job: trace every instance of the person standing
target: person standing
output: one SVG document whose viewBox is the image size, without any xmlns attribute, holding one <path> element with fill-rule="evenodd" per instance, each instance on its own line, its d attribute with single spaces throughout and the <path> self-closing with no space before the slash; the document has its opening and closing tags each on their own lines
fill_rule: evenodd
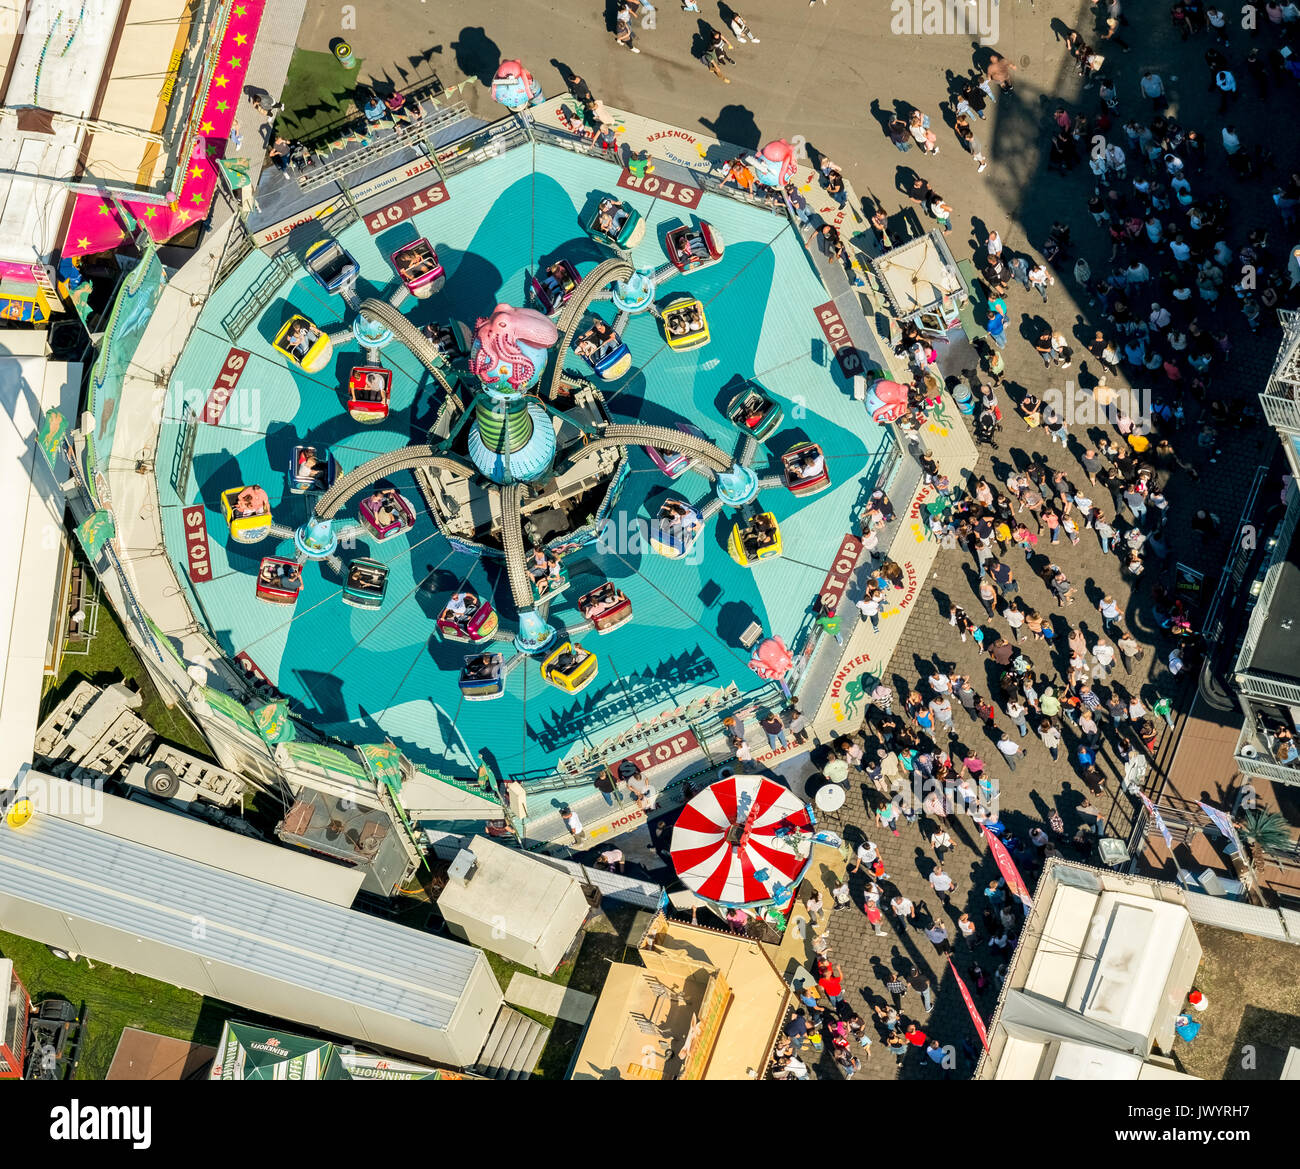
<svg viewBox="0 0 1300 1169">
<path fill-rule="evenodd" d="M 784 749 L 789 746 L 783 721 L 778 713 L 771 711 L 760 722 L 760 726 L 766 733 L 770 749 L 775 751 L 779 748 Z"/>
<path fill-rule="evenodd" d="M 908 990 L 908 983 L 901 974 L 892 971 L 890 977 L 884 981 L 885 990 L 891 995 L 892 1005 L 895 1010 L 899 1009 Z"/>
<path fill-rule="evenodd" d="M 806 743 L 809 737 L 808 723 L 806 717 L 800 709 L 797 703 L 792 703 L 788 711 L 790 718 L 788 729 L 794 737 L 796 745 L 802 745 Z"/>
<path fill-rule="evenodd" d="M 951 953 L 951 946 L 947 929 L 940 922 L 934 921 L 925 931 L 927 937 L 932 943 L 939 954 L 944 955 Z"/>
<path fill-rule="evenodd" d="M 818 985 L 826 996 L 832 1008 L 838 1011 L 843 999 L 842 971 L 839 965 L 835 963 L 828 963 L 818 980 Z"/>
<path fill-rule="evenodd" d="M 929 979 L 921 973 L 916 965 L 912 965 L 909 971 L 905 977 L 910 987 L 920 995 L 924 1009 L 928 1014 L 932 1009 L 932 988 Z"/>
<path fill-rule="evenodd" d="M 571 835 L 573 842 L 577 843 L 583 838 L 584 834 L 583 824 L 577 814 L 566 805 L 560 809 L 560 816 Z"/>
<path fill-rule="evenodd" d="M 896 918 L 900 933 L 906 932 L 905 927 L 909 921 L 915 921 L 916 916 L 914 904 L 901 892 L 890 901 L 891 909 Z"/>
</svg>

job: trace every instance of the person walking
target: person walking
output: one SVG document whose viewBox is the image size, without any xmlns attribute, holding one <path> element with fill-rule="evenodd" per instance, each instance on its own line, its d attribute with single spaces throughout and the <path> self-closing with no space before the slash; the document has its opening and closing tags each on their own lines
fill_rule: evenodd
<svg viewBox="0 0 1300 1169">
<path fill-rule="evenodd" d="M 1017 757 L 1027 755 L 1027 751 L 1014 740 L 1010 739 L 1005 733 L 999 732 L 1000 736 L 996 744 L 998 750 L 1003 756 L 1010 770 L 1015 772 L 1017 764 Z"/>
<path fill-rule="evenodd" d="M 1027 710 L 1023 704 L 1013 697 L 1006 705 L 1005 709 L 1007 716 L 1013 721 L 1022 739 L 1029 733 L 1027 718 Z"/>
<path fill-rule="evenodd" d="M 945 903 L 949 902 L 951 893 L 955 890 L 955 884 L 951 876 L 945 872 L 940 864 L 936 864 L 929 875 L 927 879 L 936 893 L 940 895 Z"/>
<path fill-rule="evenodd" d="M 1027 275 L 1028 286 L 1038 292 L 1044 303 L 1048 301 L 1047 288 L 1055 283 L 1055 279 L 1048 271 L 1045 265 L 1039 263 L 1030 268 Z"/>
<path fill-rule="evenodd" d="M 748 43 L 759 44 L 760 40 L 753 33 L 750 27 L 741 14 L 733 10 L 729 25 L 739 44 Z"/>
<path fill-rule="evenodd" d="M 615 36 L 616 42 L 626 46 L 632 53 L 639 54 L 641 50 L 635 45 L 635 34 L 632 27 L 632 20 L 633 12 L 630 5 L 625 0 L 620 5 L 616 13 L 616 27 Z"/>
<path fill-rule="evenodd" d="M 1053 762 L 1059 761 L 1059 752 L 1062 740 L 1061 731 L 1049 720 L 1044 720 L 1039 727 L 1040 737 Z"/>
<path fill-rule="evenodd" d="M 900 933 L 905 933 L 907 923 L 916 919 L 915 905 L 901 892 L 890 900 L 891 910 L 895 916 L 897 925 Z"/>
<path fill-rule="evenodd" d="M 1098 604 L 1098 608 L 1102 619 L 1103 627 L 1103 632 L 1108 632 L 1119 627 L 1119 622 L 1122 615 L 1118 605 L 1113 596 L 1106 594 Z"/>
</svg>

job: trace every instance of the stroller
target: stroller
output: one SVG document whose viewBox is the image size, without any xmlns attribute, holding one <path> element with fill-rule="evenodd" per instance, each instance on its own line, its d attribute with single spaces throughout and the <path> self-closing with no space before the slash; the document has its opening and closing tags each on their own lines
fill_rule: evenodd
<svg viewBox="0 0 1300 1169">
<path fill-rule="evenodd" d="M 1003 429 L 992 411 L 986 409 L 980 411 L 975 421 L 974 430 L 975 443 L 988 445 L 993 449 L 998 449 L 998 444 L 994 436 Z"/>
</svg>

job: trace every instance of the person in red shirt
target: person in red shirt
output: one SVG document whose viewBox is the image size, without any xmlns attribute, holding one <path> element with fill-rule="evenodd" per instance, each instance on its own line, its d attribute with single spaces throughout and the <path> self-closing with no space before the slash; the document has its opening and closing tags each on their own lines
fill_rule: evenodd
<svg viewBox="0 0 1300 1169">
<path fill-rule="evenodd" d="M 926 1034 L 917 1027 L 915 1023 L 909 1023 L 905 1032 L 905 1039 L 913 1046 L 917 1048 L 922 1048 L 926 1045 L 928 1038 Z"/>
<path fill-rule="evenodd" d="M 838 1008 L 843 999 L 842 980 L 842 970 L 838 964 L 830 963 L 827 968 L 822 969 L 818 984 L 833 1008 Z"/>
</svg>

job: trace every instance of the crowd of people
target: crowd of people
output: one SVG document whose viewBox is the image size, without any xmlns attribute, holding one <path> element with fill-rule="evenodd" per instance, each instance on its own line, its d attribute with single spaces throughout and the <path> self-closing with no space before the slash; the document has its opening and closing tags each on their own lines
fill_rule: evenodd
<svg viewBox="0 0 1300 1169">
<path fill-rule="evenodd" d="M 944 854 L 968 829 L 979 852 L 984 829 L 1000 839 L 1032 889 L 1034 875 L 1052 853 L 1092 859 L 1109 810 L 1174 728 L 1178 676 L 1198 661 L 1196 613 L 1161 576 L 1188 544 L 1215 538 L 1223 522 L 1194 494 L 1200 475 L 1183 448 L 1212 463 L 1226 427 L 1249 425 L 1257 416 L 1234 396 L 1228 311 L 1239 312 L 1252 333 L 1286 289 L 1286 251 L 1270 243 L 1271 225 L 1239 217 L 1222 188 L 1240 180 L 1267 184 L 1283 232 L 1294 226 L 1300 174 L 1272 179 L 1273 157 L 1257 122 L 1232 120 L 1239 74 L 1266 98 L 1275 87 L 1295 85 L 1287 4 L 1251 5 L 1259 25 L 1238 34 L 1220 11 L 1180 0 L 1170 12 L 1183 38 L 1206 40 L 1204 85 L 1221 96 L 1213 133 L 1170 115 L 1167 79 L 1125 67 L 1121 0 L 1094 3 L 1098 34 L 1061 30 L 1064 48 L 1077 65 L 1083 91 L 1053 108 L 1045 145 L 1048 164 L 1066 174 L 1086 163 L 1094 179 L 1082 201 L 1062 206 L 1038 254 L 1012 253 L 995 230 L 976 224 L 987 335 L 974 341 L 979 366 L 943 378 L 930 340 L 905 324 L 896 351 L 910 361 L 909 412 L 898 422 L 909 449 L 920 463 L 930 502 L 921 515 L 940 544 L 967 556 L 970 597 L 946 605 L 955 644 L 976 649 L 985 676 L 973 680 L 936 648 L 928 675 L 898 688 L 869 675 L 864 688 L 868 706 L 862 728 L 827 745 L 820 767 L 868 784 L 871 826 L 859 843 L 835 902 L 885 938 L 891 927 L 904 943 L 889 966 L 876 960 L 880 985 L 862 989 L 871 1029 L 835 990 L 839 982 L 829 923 L 816 900 L 807 904 L 817 984 L 801 988 L 768 1072 L 776 1078 L 806 1078 L 814 1054 L 828 1049 L 843 1075 L 854 1075 L 874 1043 L 891 1047 L 899 1062 L 932 1060 L 947 1076 L 957 1064 L 956 1048 L 928 1034 L 931 977 L 906 957 L 918 932 L 933 946 L 937 963 L 952 959 L 978 1002 L 986 992 L 996 994 L 1024 918 L 1001 879 L 964 889 L 944 867 Z M 1010 460 L 955 484 L 943 475 L 924 440 L 938 385 L 974 399 L 975 435 L 995 447 L 994 436 L 1021 425 L 1048 435 L 1051 455 L 1021 449 L 1012 437 Z M 1094 424 L 1078 425 L 1079 400 L 1038 395 L 1007 380 L 1012 309 L 1007 305 L 1016 284 L 1029 299 L 1019 332 L 1050 370 L 1071 370 L 1078 347 L 1095 360 L 1095 373 L 1077 375 Z M 949 112 L 958 139 L 983 173 L 992 160 L 972 129 L 1011 82 L 1012 68 L 996 55 L 968 77 L 951 77 Z M 1048 759 L 1063 788 L 1031 791 L 1032 808 L 1015 808 L 1013 832 L 1002 820 L 999 776 L 1009 776 L 1027 755 Z M 889 116 L 886 132 L 899 151 L 942 149 L 937 134 L 921 110 Z M 916 874 L 886 873 L 876 836 L 916 835 L 934 860 L 918 863 Z M 1058 280 L 1087 308 L 1071 335 L 1035 314 L 1056 306 Z M 946 233 L 953 209 L 915 172 L 904 186 Z M 1099 557 L 1114 558 L 1133 595 L 1118 599 L 1093 581 Z M 874 573 L 857 607 L 876 629 L 889 582 Z M 1168 522 L 1180 495 L 1191 495 L 1190 522 L 1178 531 Z M 1126 627 L 1127 613 L 1156 630 L 1154 652 Z M 1077 251 L 1110 253 L 1096 271 Z"/>
</svg>

